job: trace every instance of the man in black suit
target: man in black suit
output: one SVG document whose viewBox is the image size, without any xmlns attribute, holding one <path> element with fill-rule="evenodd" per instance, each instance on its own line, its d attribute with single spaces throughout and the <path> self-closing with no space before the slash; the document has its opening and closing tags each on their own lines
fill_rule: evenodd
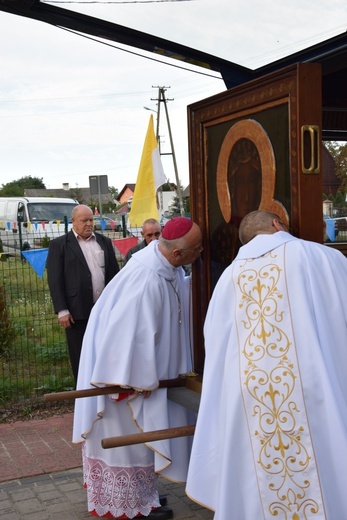
<svg viewBox="0 0 347 520">
<path fill-rule="evenodd" d="M 93 214 L 90 208 L 84 205 L 77 205 L 72 212 L 72 230 L 66 234 L 55 239 L 50 242 L 47 261 L 48 283 L 55 311 L 58 315 L 59 324 L 65 328 L 71 364 L 76 383 L 77 381 L 79 361 L 84 333 L 91 310 L 107 283 L 115 276 L 119 269 L 111 239 L 101 234 L 93 232 Z"/>
</svg>

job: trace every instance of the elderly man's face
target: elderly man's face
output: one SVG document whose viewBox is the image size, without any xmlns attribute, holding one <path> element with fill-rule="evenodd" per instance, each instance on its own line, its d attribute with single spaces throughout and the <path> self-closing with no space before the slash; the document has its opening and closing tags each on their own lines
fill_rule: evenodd
<svg viewBox="0 0 347 520">
<path fill-rule="evenodd" d="M 81 238 L 85 240 L 91 236 L 93 232 L 93 213 L 89 208 L 81 207 L 77 211 L 72 220 L 74 230 Z"/>
<path fill-rule="evenodd" d="M 142 235 L 147 244 L 148 244 L 152 241 L 158 239 L 161 233 L 161 228 L 159 224 L 145 224 L 142 231 Z"/>
</svg>

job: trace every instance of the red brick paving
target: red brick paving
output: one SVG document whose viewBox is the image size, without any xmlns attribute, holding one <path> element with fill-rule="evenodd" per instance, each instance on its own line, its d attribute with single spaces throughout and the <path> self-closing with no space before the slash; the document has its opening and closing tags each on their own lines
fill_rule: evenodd
<svg viewBox="0 0 347 520">
<path fill-rule="evenodd" d="M 81 446 L 72 444 L 71 439 L 72 435 L 73 413 L 67 413 L 46 418 L 27 421 L 22 421 L 4 424 L 0 424 L 0 483 L 12 480 L 81 467 L 82 463 L 81 454 Z"/>
</svg>

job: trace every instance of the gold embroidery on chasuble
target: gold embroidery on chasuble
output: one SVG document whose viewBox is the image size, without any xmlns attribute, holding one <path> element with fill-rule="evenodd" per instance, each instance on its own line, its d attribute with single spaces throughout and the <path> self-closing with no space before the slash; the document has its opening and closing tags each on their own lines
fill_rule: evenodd
<svg viewBox="0 0 347 520">
<path fill-rule="evenodd" d="M 241 386 L 245 410 L 251 439 L 259 489 L 265 519 L 298 520 L 317 519 L 321 520 L 326 519 L 306 412 L 292 327 L 291 312 L 288 302 L 284 265 L 285 265 L 283 246 L 259 258 L 236 263 L 234 273 L 235 287 L 238 305 L 238 318 L 237 325 L 239 348 Z"/>
</svg>

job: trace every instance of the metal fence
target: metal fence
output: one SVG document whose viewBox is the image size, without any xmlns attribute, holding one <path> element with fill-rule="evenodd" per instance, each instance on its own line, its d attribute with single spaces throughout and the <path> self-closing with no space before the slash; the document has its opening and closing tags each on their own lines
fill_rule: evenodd
<svg viewBox="0 0 347 520">
<path fill-rule="evenodd" d="M 47 274 L 44 269 L 41 277 L 35 269 L 18 250 L 0 255 L 0 420 L 7 410 L 22 408 L 24 410 L 43 405 L 42 395 L 46 393 L 73 389 L 74 382 L 69 360 L 65 332 L 59 325 L 53 307 L 47 281 Z M 121 238 L 121 233 L 110 232 L 111 238 Z M 120 268 L 123 264 L 123 257 L 117 253 Z"/>
<path fill-rule="evenodd" d="M 69 360 L 65 332 L 58 324 L 57 317 L 54 313 L 47 282 L 47 275 L 45 269 L 41 277 L 29 262 L 17 250 L 12 253 L 0 255 L 0 421 L 1 411 L 20 407 L 24 410 L 36 406 L 44 406 L 42 396 L 46 393 L 68 390 L 73 388 L 74 382 Z M 347 232 L 342 229 L 336 237 L 335 242 L 347 241 Z M 104 232 L 112 239 L 122 239 L 122 233 Z M 123 265 L 123 257 L 117 252 L 117 258 L 121 268 Z"/>
<path fill-rule="evenodd" d="M 44 393 L 73 388 L 73 379 L 69 362 L 64 330 L 59 327 L 57 319 L 53 309 L 47 282 L 46 272 L 41 279 L 29 263 L 17 256 L 3 257 L 0 263 L 0 285 L 1 289 L 0 298 L 1 321 L 0 370 L 0 399 L 1 407 L 5 408 L 21 404 L 23 408 L 38 403 Z"/>
</svg>

